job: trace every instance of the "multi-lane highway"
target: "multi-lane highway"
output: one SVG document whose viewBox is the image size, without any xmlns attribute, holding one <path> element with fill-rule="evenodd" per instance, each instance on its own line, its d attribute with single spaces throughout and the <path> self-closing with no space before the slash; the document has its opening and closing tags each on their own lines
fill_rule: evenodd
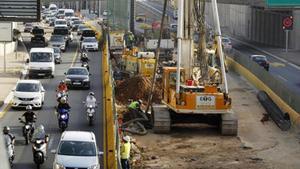
<svg viewBox="0 0 300 169">
<path fill-rule="evenodd" d="M 67 130 L 93 131 L 95 133 L 99 150 L 103 151 L 103 131 L 102 122 L 103 118 L 102 109 L 102 96 L 101 61 L 101 51 L 97 52 L 89 52 L 88 55 L 90 59 L 91 86 L 91 90 L 69 90 L 69 103 L 71 107 L 69 125 Z M 64 79 L 64 73 L 70 66 L 81 66 L 77 52 L 79 44 L 78 37 L 75 38 L 65 53 L 62 53 L 62 64 L 56 65 L 55 78 L 51 79 L 39 79 L 42 83 L 46 91 L 45 102 L 42 110 L 36 110 L 37 116 L 37 125 L 43 124 L 47 133 L 50 134 L 50 139 L 47 150 L 48 150 L 48 158 L 41 168 L 44 169 L 52 169 L 52 164 L 54 160 L 54 155 L 50 153 L 51 150 L 57 148 L 61 133 L 58 127 L 58 122 L 55 113 L 54 106 L 57 106 L 55 89 L 60 81 Z M 10 109 L 0 121 L 3 126 L 8 125 L 12 128 L 12 132 L 16 137 L 16 143 L 15 148 L 16 156 L 13 169 L 31 169 L 35 168 L 32 154 L 31 145 L 25 145 L 25 141 L 22 135 L 22 124 L 19 123 L 18 119 L 24 112 L 24 110 L 16 110 Z M 98 108 L 96 108 L 95 121 L 94 126 L 90 127 L 87 120 L 83 102 L 90 91 L 93 91 L 99 103 Z M 30 47 L 28 35 L 23 37 L 25 44 L 29 49 Z"/>
</svg>

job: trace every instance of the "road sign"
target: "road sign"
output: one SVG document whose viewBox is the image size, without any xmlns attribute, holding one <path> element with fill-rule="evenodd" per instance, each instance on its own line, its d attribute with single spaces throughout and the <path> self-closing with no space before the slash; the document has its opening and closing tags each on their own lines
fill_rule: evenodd
<svg viewBox="0 0 300 169">
<path fill-rule="evenodd" d="M 288 17 L 283 17 L 282 22 L 283 31 L 284 30 L 293 30 L 293 16 L 286 16 Z"/>
<path fill-rule="evenodd" d="M 13 28 L 12 27 L 12 23 L 10 22 L 0 22 L 0 42 L 11 42 L 12 40 L 12 36 L 13 38 L 12 32 Z"/>
<path fill-rule="evenodd" d="M 300 7 L 300 0 L 267 0 L 267 6 L 272 7 Z"/>
<path fill-rule="evenodd" d="M 40 0 L 0 0 L 0 21 L 4 21 L 21 22 L 36 22 L 40 20 Z"/>
</svg>

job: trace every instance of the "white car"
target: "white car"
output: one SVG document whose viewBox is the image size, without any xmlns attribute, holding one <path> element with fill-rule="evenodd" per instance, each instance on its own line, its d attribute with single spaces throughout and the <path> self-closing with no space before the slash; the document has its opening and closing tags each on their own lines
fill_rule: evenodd
<svg viewBox="0 0 300 169">
<path fill-rule="evenodd" d="M 28 105 L 30 105 L 35 108 L 42 108 L 44 102 L 45 90 L 39 80 L 19 80 L 16 85 L 15 89 L 13 90 L 13 94 L 12 107 L 25 107 Z"/>
<path fill-rule="evenodd" d="M 222 44 L 225 50 L 231 50 L 232 48 L 232 44 L 230 38 L 226 37 L 222 37 Z"/>
<path fill-rule="evenodd" d="M 65 19 L 56 19 L 54 23 L 54 26 L 57 27 L 68 27 L 67 22 Z"/>
<path fill-rule="evenodd" d="M 91 50 L 98 51 L 98 42 L 96 38 L 94 37 L 86 37 L 82 40 L 81 45 L 81 49 Z"/>
<path fill-rule="evenodd" d="M 55 157 L 53 165 L 53 169 L 69 169 L 67 168 L 74 169 L 100 169 L 99 159 L 99 155 L 104 153 L 98 151 L 98 149 L 96 144 L 96 140 L 95 136 L 93 132 L 77 131 L 66 131 L 62 134 L 57 150 L 52 150 L 51 152 L 55 154 Z"/>
</svg>

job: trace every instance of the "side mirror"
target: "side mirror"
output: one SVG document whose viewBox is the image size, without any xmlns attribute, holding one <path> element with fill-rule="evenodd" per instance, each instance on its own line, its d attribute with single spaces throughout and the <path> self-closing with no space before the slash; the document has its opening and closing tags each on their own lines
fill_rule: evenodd
<svg viewBox="0 0 300 169">
<path fill-rule="evenodd" d="M 29 63 L 29 59 L 26 59 L 26 63 Z"/>
<path fill-rule="evenodd" d="M 51 152 L 52 154 L 56 154 L 56 149 L 52 149 Z"/>
<path fill-rule="evenodd" d="M 66 75 L 66 72 L 64 72 L 64 75 Z"/>
<path fill-rule="evenodd" d="M 16 90 L 14 89 L 10 90 L 13 92 Z"/>
<path fill-rule="evenodd" d="M 89 73 L 89 77 L 90 76 L 93 74 Z"/>
<path fill-rule="evenodd" d="M 43 90 L 42 88 L 41 92 L 45 92 L 44 88 Z"/>
</svg>

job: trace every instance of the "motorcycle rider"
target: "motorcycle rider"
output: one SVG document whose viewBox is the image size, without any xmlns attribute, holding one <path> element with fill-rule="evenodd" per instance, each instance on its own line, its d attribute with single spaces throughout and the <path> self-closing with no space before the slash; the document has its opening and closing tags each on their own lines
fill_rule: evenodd
<svg viewBox="0 0 300 169">
<path fill-rule="evenodd" d="M 88 62 L 89 60 L 89 59 L 86 53 L 83 53 L 81 58 L 81 62 Z"/>
<path fill-rule="evenodd" d="M 5 140 L 5 144 L 8 149 L 9 152 L 9 146 L 11 146 L 12 150 L 12 154 L 10 158 L 13 158 L 11 159 L 13 162 L 14 158 L 14 149 L 15 137 L 14 135 L 10 133 L 10 128 L 9 126 L 5 126 L 3 129 L 4 138 Z"/>
<path fill-rule="evenodd" d="M 86 106 L 90 106 L 91 104 L 92 107 L 96 107 L 96 101 L 98 100 L 96 100 L 94 92 L 89 92 L 88 96 L 86 98 Z"/>
<path fill-rule="evenodd" d="M 47 144 L 48 142 L 49 137 L 46 133 L 43 125 L 39 125 L 35 130 L 33 134 L 31 142 L 34 144 L 35 144 L 36 140 L 40 140 L 42 142 L 39 144 L 44 145 L 42 144 Z M 44 156 L 46 157 L 47 153 L 47 149 L 46 147 L 48 146 L 44 146 L 44 148 L 42 150 Z M 34 149 L 32 146 L 32 150 L 34 154 Z"/>
<path fill-rule="evenodd" d="M 26 108 L 26 112 L 21 116 L 25 118 L 25 122 L 26 124 L 30 123 L 32 124 L 32 128 L 31 132 L 33 133 L 34 129 L 34 124 L 36 120 L 37 116 L 36 115 L 32 110 L 32 106 L 30 105 L 29 104 Z"/>
<path fill-rule="evenodd" d="M 67 92 L 68 90 L 68 88 L 64 80 L 61 80 L 57 88 L 57 91 L 60 92 Z"/>
<path fill-rule="evenodd" d="M 68 105 L 67 100 L 65 96 L 61 98 L 59 103 L 57 107 L 57 109 L 63 109 L 70 110 L 71 108 L 69 104 Z"/>
</svg>

